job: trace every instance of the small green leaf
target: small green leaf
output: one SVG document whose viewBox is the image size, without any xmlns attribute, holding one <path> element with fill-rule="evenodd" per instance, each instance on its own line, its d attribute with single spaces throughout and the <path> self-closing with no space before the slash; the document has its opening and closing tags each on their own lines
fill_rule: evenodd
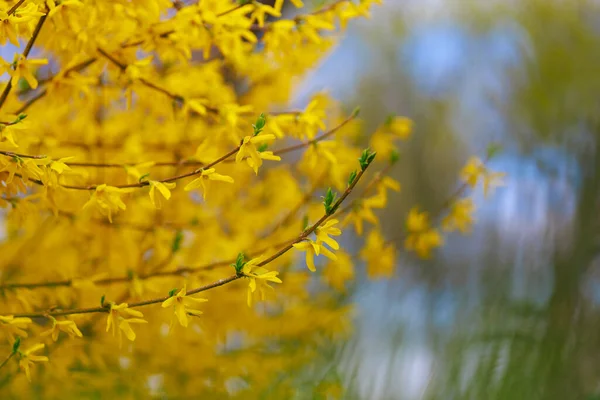
<svg viewBox="0 0 600 400">
<path fill-rule="evenodd" d="M 360 114 L 360 107 L 356 107 L 353 111 L 352 113 L 352 117 L 355 118 Z"/>
<path fill-rule="evenodd" d="M 357 176 L 357 172 L 358 171 L 354 170 L 350 173 L 348 180 L 348 186 L 351 186 L 354 182 Z"/>
<path fill-rule="evenodd" d="M 150 176 L 150 173 L 147 173 L 143 175 L 138 179 L 139 184 L 140 182 L 141 184 L 144 180 Z"/>
<path fill-rule="evenodd" d="M 358 159 L 360 164 L 361 170 L 363 171 L 371 164 L 374 159 L 376 155 L 376 152 L 371 152 L 369 148 L 365 149 L 361 155 L 362 156 Z"/>
<path fill-rule="evenodd" d="M 178 230 L 175 235 L 172 243 L 171 250 L 173 254 L 178 252 L 180 250 L 182 242 L 184 238 L 183 232 L 180 230 Z"/>
<path fill-rule="evenodd" d="M 101 307 L 104 307 L 105 305 L 105 297 L 104 293 L 101 297 L 101 302 L 100 300 Z"/>
<path fill-rule="evenodd" d="M 267 150 L 268 146 L 268 144 L 264 142 L 262 143 L 261 143 L 257 149 L 258 152 L 262 152 L 266 150 Z"/>
<path fill-rule="evenodd" d="M 328 188 L 323 202 L 326 214 L 327 215 L 331 215 L 335 210 L 335 202 L 337 198 L 337 193 L 334 193 L 331 188 Z"/>
<path fill-rule="evenodd" d="M 261 113 L 256 121 L 256 123 L 252 125 L 254 129 L 254 136 L 255 136 L 262 132 L 262 131 L 266 124 L 266 119 L 264 114 L 262 113 Z"/>
<path fill-rule="evenodd" d="M 390 164 L 394 165 L 399 159 L 400 157 L 400 153 L 397 151 L 399 150 L 393 149 L 390 155 Z"/>
<path fill-rule="evenodd" d="M 502 151 L 502 147 L 500 144 L 496 143 L 491 143 L 487 148 L 487 158 L 488 160 L 491 159 L 496 156 L 496 155 Z"/>
<path fill-rule="evenodd" d="M 241 274 L 243 268 L 246 263 L 245 260 L 245 256 L 241 251 L 238 255 L 235 263 L 231 264 L 234 268 L 236 272 L 238 275 Z"/>
<path fill-rule="evenodd" d="M 12 353 L 15 354 L 19 350 L 21 343 L 21 338 L 19 337 L 18 336 L 13 344 L 12 349 Z"/>
<path fill-rule="evenodd" d="M 174 288 L 170 290 L 169 293 L 169 297 L 173 297 L 176 293 L 178 290 L 178 288 Z"/>
<path fill-rule="evenodd" d="M 309 223 L 309 219 L 308 215 L 304 215 L 303 219 L 302 220 L 302 229 L 303 231 L 307 229 Z"/>
<path fill-rule="evenodd" d="M 19 122 L 25 119 L 26 117 L 27 119 L 27 114 L 23 113 L 20 113 L 17 117 L 16 121 L 14 122 Z"/>
<path fill-rule="evenodd" d="M 240 5 L 244 5 L 252 3 L 253 0 L 237 0 L 237 3 Z"/>
</svg>

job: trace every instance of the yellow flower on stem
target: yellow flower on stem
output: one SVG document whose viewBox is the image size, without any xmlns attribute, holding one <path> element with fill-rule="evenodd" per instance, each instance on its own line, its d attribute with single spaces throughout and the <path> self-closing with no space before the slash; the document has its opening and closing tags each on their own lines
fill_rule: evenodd
<svg viewBox="0 0 600 400">
<path fill-rule="evenodd" d="M 330 247 L 335 250 L 339 250 L 339 244 L 332 238 L 328 236 L 330 235 L 337 236 L 341 235 L 341 230 L 333 226 L 340 222 L 336 219 L 330 219 L 325 223 L 317 228 L 316 228 L 315 232 L 317 239 L 316 243 L 320 245 L 321 243 L 325 243 Z"/>
<path fill-rule="evenodd" d="M 122 333 L 125 333 L 126 337 L 131 341 L 134 341 L 137 336 L 129 324 L 136 323 L 147 323 L 147 321 L 143 319 L 143 314 L 136 310 L 129 309 L 127 303 L 122 303 L 118 305 L 112 303 L 110 307 L 107 323 L 106 332 L 112 329 L 113 337 L 118 331 L 119 343 L 121 346 L 122 340 Z"/>
<path fill-rule="evenodd" d="M 419 212 L 418 208 L 415 207 L 410 210 L 407 220 L 407 229 L 409 234 L 405 241 L 405 246 L 407 250 L 415 251 L 419 257 L 427 259 L 431 257 L 431 250 L 438 247 L 443 244 L 443 239 L 437 230 L 430 227 L 429 218 L 426 212 Z"/>
<path fill-rule="evenodd" d="M 506 175 L 503 173 L 491 172 L 482 161 L 477 157 L 471 157 L 460 173 L 461 179 L 473 189 L 481 179 L 483 182 L 483 186 L 484 196 L 487 197 L 493 187 L 499 186 L 503 185 L 502 178 Z"/>
<path fill-rule="evenodd" d="M 17 318 L 11 315 L 7 316 L 0 316 L 0 331 L 4 332 L 5 335 L 11 343 L 15 341 L 15 336 L 25 337 L 29 336 L 25 330 L 32 321 L 30 318 L 19 317 Z"/>
<path fill-rule="evenodd" d="M 314 262 L 314 256 L 320 255 L 321 253 L 328 258 L 335 261 L 337 258 L 334 253 L 321 244 L 308 239 L 301 242 L 292 244 L 294 245 L 292 246 L 298 250 L 306 252 L 306 262 L 307 266 L 310 271 L 315 272 L 316 268 Z"/>
<path fill-rule="evenodd" d="M 184 286 L 178 293 L 173 295 L 162 303 L 162 308 L 174 307 L 174 313 L 178 320 L 181 326 L 186 327 L 188 326 L 188 314 L 196 316 L 203 314 L 203 311 L 193 308 L 201 303 L 207 302 L 209 300 L 202 298 L 194 298 L 186 295 L 186 286 Z"/>
<path fill-rule="evenodd" d="M 267 282 L 282 283 L 282 281 L 277 277 L 278 273 L 277 271 L 268 271 L 265 267 L 256 266 L 266 258 L 262 256 L 253 259 L 244 264 L 241 273 L 250 280 L 247 293 L 247 303 L 250 308 L 253 303 L 253 298 L 257 297 L 261 300 L 265 300 L 266 296 L 267 290 L 273 291 L 274 289 Z"/>
<path fill-rule="evenodd" d="M 81 332 L 78 328 L 74 321 L 68 320 L 59 321 L 54 318 L 50 316 L 52 323 L 52 328 L 40 334 L 42 336 L 46 336 L 51 335 L 52 339 L 56 342 L 58 338 L 60 330 L 66 333 L 72 338 L 83 336 Z"/>
<path fill-rule="evenodd" d="M 170 200 L 171 194 L 170 189 L 174 189 L 176 186 L 176 182 L 169 182 L 171 183 L 150 180 L 149 183 L 150 189 L 149 193 L 150 199 L 153 205 L 157 209 L 161 209 L 162 205 L 160 198 L 156 196 L 155 192 L 158 191 L 166 200 Z"/>
<path fill-rule="evenodd" d="M 23 352 L 19 351 L 19 357 L 20 355 L 19 364 L 20 369 L 24 371 L 29 382 L 31 382 L 30 368 L 34 363 L 39 362 L 47 362 L 49 361 L 48 357 L 32 354 L 42 349 L 46 346 L 42 343 L 38 343 Z"/>
<path fill-rule="evenodd" d="M 262 159 L 261 154 L 256 147 L 256 144 L 267 142 L 276 138 L 274 134 L 262 134 L 264 135 L 250 136 L 243 137 L 242 143 L 238 152 L 236 155 L 236 162 L 239 163 L 246 157 L 248 165 L 258 174 L 258 170 L 262 163 Z M 274 156 L 271 154 L 272 158 L 264 158 L 267 159 L 271 159 L 275 160 L 280 157 Z"/>
<path fill-rule="evenodd" d="M 367 262 L 367 273 L 370 278 L 383 277 L 390 278 L 394 275 L 395 265 L 396 251 L 393 245 L 386 245 L 385 241 L 381 234 L 376 230 L 372 230 L 367 237 L 365 246 L 360 253 L 361 258 Z"/>
<path fill-rule="evenodd" d="M 378 225 L 379 221 L 377 217 L 373 212 L 372 208 L 378 208 L 379 202 L 375 195 L 374 197 L 366 199 L 358 204 L 345 218 L 343 222 L 343 226 L 349 223 L 353 223 L 355 231 L 358 235 L 363 235 L 363 221 L 366 221 L 374 225 Z"/>
<path fill-rule="evenodd" d="M 123 194 L 131 192 L 133 189 L 126 189 L 109 186 L 105 184 L 102 184 L 97 186 L 95 191 L 83 207 L 83 209 L 87 209 L 88 207 L 95 206 L 98 211 L 103 215 L 108 217 L 109 220 L 112 224 L 112 214 L 120 210 L 125 210 L 126 206 L 120 196 Z"/>
<path fill-rule="evenodd" d="M 216 173 L 214 168 L 208 168 L 210 169 L 203 170 L 199 178 L 195 179 L 186 185 L 184 189 L 186 191 L 190 191 L 197 188 L 201 186 L 203 190 L 203 197 L 205 201 L 208 191 L 209 191 L 210 181 L 219 181 L 229 183 L 235 183 L 232 177 Z"/>
<path fill-rule="evenodd" d="M 456 201 L 451 205 L 449 214 L 442 220 L 442 227 L 447 231 L 459 230 L 463 234 L 470 232 L 474 221 L 473 214 L 475 210 L 475 206 L 471 198 L 464 198 Z"/>
<path fill-rule="evenodd" d="M 15 61 L 15 67 L 14 71 L 8 71 L 11 75 L 15 83 L 21 78 L 24 78 L 32 89 L 36 89 L 38 86 L 38 82 L 34 75 L 32 71 L 34 66 L 44 65 L 48 64 L 48 59 L 27 59 L 21 56 Z"/>
</svg>

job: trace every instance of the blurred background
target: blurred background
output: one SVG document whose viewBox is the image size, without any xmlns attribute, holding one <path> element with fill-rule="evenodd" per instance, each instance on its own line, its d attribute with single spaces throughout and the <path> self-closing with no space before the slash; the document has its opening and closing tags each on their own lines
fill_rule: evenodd
<svg viewBox="0 0 600 400">
<path fill-rule="evenodd" d="M 334 376 L 344 399 L 600 399 L 600 269 L 596 258 L 600 247 L 599 224 L 600 174 L 600 13 L 598 1 L 518 0 L 384 0 L 369 19 L 353 24 L 344 39 L 298 87 L 297 102 L 302 105 L 310 94 L 324 89 L 351 108 L 358 105 L 368 129 L 377 127 L 391 114 L 406 115 L 415 121 L 415 135 L 403 148 L 401 161 L 392 174 L 403 183 L 403 192 L 393 197 L 383 219 L 386 233 L 401 249 L 405 215 L 414 203 L 433 210 L 456 188 L 458 172 L 470 154 L 484 156 L 489 143 L 499 142 L 504 150 L 489 167 L 507 173 L 506 184 L 487 199 L 476 192 L 477 222 L 471 237 L 451 236 L 433 260 L 421 262 L 400 253 L 395 279 L 370 281 L 357 267 L 357 282 L 343 302 L 355 307 L 353 333 L 307 372 L 311 376 Z M 310 398 L 301 389 L 297 398 Z"/>
</svg>

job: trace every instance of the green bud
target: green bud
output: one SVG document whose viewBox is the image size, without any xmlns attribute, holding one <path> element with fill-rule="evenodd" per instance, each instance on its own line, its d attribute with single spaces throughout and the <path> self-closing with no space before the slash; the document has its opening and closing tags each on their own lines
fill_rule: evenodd
<svg viewBox="0 0 600 400">
<path fill-rule="evenodd" d="M 104 293 L 101 297 L 101 299 L 100 303 L 101 307 L 104 307 L 105 305 L 105 297 Z"/>
<path fill-rule="evenodd" d="M 245 260 L 245 256 L 241 251 L 238 255 L 235 263 L 231 264 L 231 266 L 233 266 L 235 270 L 238 275 L 242 273 L 242 270 L 246 263 Z"/>
<path fill-rule="evenodd" d="M 351 186 L 354 182 L 357 176 L 357 172 L 358 171 L 354 170 L 350 173 L 348 180 L 348 186 Z"/>
<path fill-rule="evenodd" d="M 179 229 L 176 233 L 172 243 L 171 249 L 172 253 L 175 253 L 179 251 L 184 237 L 183 232 Z"/>
<path fill-rule="evenodd" d="M 18 336 L 13 344 L 12 349 L 12 353 L 15 354 L 19 350 L 21 343 L 21 338 L 19 337 Z"/>
<path fill-rule="evenodd" d="M 261 113 L 256 121 L 256 123 L 252 125 L 254 129 L 254 136 L 255 136 L 262 132 L 262 131 L 266 124 L 266 119 L 265 114 Z"/>
<path fill-rule="evenodd" d="M 179 290 L 176 288 L 174 288 L 170 290 L 169 293 L 169 297 L 173 297 L 176 293 Z"/>
<path fill-rule="evenodd" d="M 487 148 L 487 158 L 488 160 L 493 158 L 495 156 L 502 151 L 502 147 L 500 144 L 496 143 L 491 143 Z"/>
<path fill-rule="evenodd" d="M 268 146 L 268 144 L 264 142 L 262 143 L 261 143 L 257 149 L 258 152 L 262 152 L 266 150 L 267 150 Z"/>
<path fill-rule="evenodd" d="M 361 170 L 363 171 L 371 164 L 374 159 L 376 155 L 376 152 L 371 152 L 369 148 L 365 149 L 361 155 L 362 156 L 358 159 L 360 164 Z"/>
<path fill-rule="evenodd" d="M 150 176 L 150 173 L 147 173 L 143 175 L 138 179 L 139 184 L 140 182 L 141 184 L 144 180 Z"/>
<path fill-rule="evenodd" d="M 337 193 L 334 193 L 331 188 L 328 188 L 328 189 L 325 196 L 323 197 L 324 201 L 323 202 L 326 214 L 327 215 L 331 215 L 335 210 L 335 204 L 337 197 Z"/>
<path fill-rule="evenodd" d="M 394 165 L 399 159 L 400 157 L 400 153 L 397 151 L 399 150 L 393 149 L 390 155 L 390 164 Z"/>
</svg>

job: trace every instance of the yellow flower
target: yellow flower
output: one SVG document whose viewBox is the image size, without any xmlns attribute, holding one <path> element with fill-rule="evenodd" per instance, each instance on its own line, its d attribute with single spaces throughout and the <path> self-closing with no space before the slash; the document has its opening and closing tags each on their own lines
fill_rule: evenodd
<svg viewBox="0 0 600 400">
<path fill-rule="evenodd" d="M 430 227 L 427 212 L 419 212 L 418 208 L 415 207 L 410 210 L 407 220 L 407 229 L 409 234 L 405 241 L 405 246 L 407 250 L 415 251 L 420 258 L 430 258 L 431 254 L 431 250 L 440 246 L 443 244 L 443 239 L 437 230 Z"/>
<path fill-rule="evenodd" d="M 97 186 L 95 191 L 83 207 L 83 209 L 87 209 L 88 207 L 95 206 L 98 211 L 103 215 L 108 217 L 109 220 L 112 224 L 112 213 L 121 210 L 125 210 L 126 206 L 120 196 L 123 194 L 131 192 L 131 189 L 126 189 L 109 186 L 102 184 Z"/>
<path fill-rule="evenodd" d="M 491 172 L 478 157 L 471 157 L 461 171 L 461 177 L 463 181 L 473 189 L 481 179 L 483 182 L 483 186 L 484 196 L 487 197 L 493 187 L 503 185 L 502 178 L 506 175 L 503 173 Z"/>
<path fill-rule="evenodd" d="M 361 250 L 360 255 L 362 259 L 366 261 L 367 265 L 367 273 L 370 278 L 384 277 L 389 278 L 393 276 L 395 269 L 395 264 L 396 252 L 393 245 L 386 245 L 384 239 L 377 230 L 372 230 L 368 235 L 365 247 Z"/>
<path fill-rule="evenodd" d="M 174 189 L 176 186 L 176 182 L 169 182 L 171 183 L 149 180 L 150 189 L 149 194 L 151 201 L 153 205 L 156 209 L 161 209 L 162 205 L 160 198 L 155 196 L 155 192 L 157 189 L 166 200 L 170 200 L 171 195 L 170 189 Z"/>
<path fill-rule="evenodd" d="M 17 35 L 17 23 L 18 19 L 13 15 L 9 16 L 6 11 L 0 9 L 0 45 L 5 46 L 7 39 L 15 46 L 19 46 Z"/>
<path fill-rule="evenodd" d="M 475 210 L 474 204 L 471 198 L 465 198 L 458 200 L 451 205 L 449 214 L 442 220 L 442 227 L 447 231 L 453 231 L 457 229 L 463 234 L 470 232 L 473 222 L 473 214 Z"/>
<path fill-rule="evenodd" d="M 174 306 L 174 313 L 178 320 L 181 326 L 186 327 L 188 326 L 188 314 L 198 316 L 202 314 L 202 311 L 192 308 L 200 304 L 208 301 L 207 299 L 190 297 L 186 295 L 186 286 L 184 286 L 178 293 L 173 295 L 162 303 L 162 308 Z"/>
<path fill-rule="evenodd" d="M 263 152 L 259 152 L 259 155 L 262 160 L 266 160 L 279 161 L 281 160 L 281 157 L 274 155 L 272 151 L 261 151 Z M 252 158 L 251 158 L 247 158 L 247 161 L 248 165 L 254 169 L 257 174 L 258 168 Z"/>
<path fill-rule="evenodd" d="M 36 89 L 38 85 L 38 82 L 32 72 L 32 67 L 42 65 L 48 64 L 48 59 L 27 59 L 22 56 L 20 56 L 16 62 L 14 71 L 9 71 L 16 84 L 21 77 L 23 77 L 32 89 Z"/>
<path fill-rule="evenodd" d="M 144 59 L 140 60 L 128 65 L 125 70 L 127 77 L 132 81 L 139 79 L 143 77 L 143 70 L 147 68 L 151 63 L 153 57 L 151 56 Z"/>
<path fill-rule="evenodd" d="M 340 222 L 336 219 L 330 219 L 325 223 L 317 228 L 315 232 L 317 238 L 316 243 L 320 245 L 321 243 L 325 243 L 330 247 L 335 250 L 339 250 L 339 244 L 333 239 L 328 236 L 329 235 L 337 236 L 341 235 L 341 230 L 338 228 L 333 227 Z"/>
<path fill-rule="evenodd" d="M 374 225 L 378 225 L 379 221 L 377 217 L 373 212 L 372 208 L 378 208 L 375 206 L 379 206 L 380 200 L 377 196 L 370 198 L 366 199 L 358 204 L 346 217 L 343 222 L 343 226 L 349 223 L 353 223 L 355 231 L 358 235 L 363 235 L 363 221 L 366 221 Z"/>
<path fill-rule="evenodd" d="M 232 177 L 216 173 L 214 168 L 210 168 L 202 171 L 200 177 L 195 179 L 186 185 L 184 189 L 185 191 L 189 191 L 197 188 L 201 186 L 203 190 L 203 198 L 206 199 L 207 194 L 209 190 L 210 181 L 219 181 L 229 183 L 235 183 Z"/>
<path fill-rule="evenodd" d="M 51 335 L 52 339 L 56 342 L 58 338 L 60 330 L 66 333 L 72 338 L 76 337 L 82 337 L 82 333 L 78 328 L 74 321 L 68 320 L 59 321 L 52 317 L 50 317 L 52 324 L 52 328 L 48 330 L 41 333 L 40 336 L 46 336 Z"/>
<path fill-rule="evenodd" d="M 5 335 L 11 343 L 15 341 L 15 336 L 25 337 L 29 336 L 25 330 L 32 321 L 30 318 L 23 318 L 21 317 L 15 318 L 11 315 L 7 316 L 0 316 L 0 329 Z"/>
<path fill-rule="evenodd" d="M 388 128 L 394 135 L 403 140 L 405 140 L 409 138 L 412 132 L 413 128 L 413 121 L 408 118 L 404 117 L 394 117 L 387 125 Z"/>
<path fill-rule="evenodd" d="M 261 134 L 263 135 L 251 136 L 245 136 L 238 152 L 236 155 L 236 162 L 239 163 L 246 157 L 248 165 L 257 173 L 259 168 L 262 164 L 263 159 L 255 146 L 257 143 L 261 143 L 275 139 L 275 135 L 271 134 Z M 275 156 L 274 157 L 271 152 L 271 158 L 264 158 L 275 160 L 280 159 L 279 157 Z"/>
<path fill-rule="evenodd" d="M 244 264 L 241 273 L 250 280 L 247 292 L 247 303 L 249 307 L 251 307 L 255 296 L 264 301 L 266 297 L 266 290 L 274 291 L 274 289 L 267 282 L 282 283 L 282 282 L 277 276 L 279 272 L 273 271 L 269 271 L 265 268 L 256 265 L 259 264 L 266 258 L 262 256 L 253 259 Z"/>
<path fill-rule="evenodd" d="M 336 254 L 337 260 L 328 262 L 323 272 L 323 277 L 330 286 L 340 291 L 344 291 L 347 281 L 353 280 L 355 272 L 352 259 L 346 252 L 337 252 Z"/>
<path fill-rule="evenodd" d="M 315 272 L 316 268 L 314 262 L 314 256 L 320 255 L 321 253 L 328 258 L 335 261 L 337 258 L 334 253 L 321 244 L 308 239 L 299 243 L 294 243 L 293 247 L 301 251 L 305 251 L 306 253 L 305 257 L 307 266 L 310 271 Z"/>
<path fill-rule="evenodd" d="M 135 165 L 128 165 L 124 166 L 124 168 L 128 176 L 134 179 L 134 182 L 139 182 L 139 181 L 143 175 L 145 174 L 140 171 L 140 169 L 146 169 L 151 167 L 155 165 L 157 163 L 153 161 L 146 161 L 148 162 L 139 163 Z"/>
<path fill-rule="evenodd" d="M 255 7 L 255 8 L 251 15 L 252 20 L 256 21 L 259 27 L 264 27 L 265 18 L 266 14 L 267 14 L 273 17 L 281 17 L 281 12 L 274 8 L 273 7 L 256 2 L 252 3 Z"/>
<path fill-rule="evenodd" d="M 39 343 L 31 347 L 27 350 L 23 352 L 19 352 L 20 359 L 19 360 L 19 365 L 20 369 L 24 371 L 29 382 L 31 382 L 30 368 L 34 363 L 39 362 L 47 362 L 49 361 L 48 357 L 44 356 L 34 355 L 33 353 L 44 348 L 45 344 Z"/>
<path fill-rule="evenodd" d="M 147 323 L 147 321 L 143 319 L 143 314 L 136 310 L 129 309 L 127 303 L 122 303 L 118 305 L 112 303 L 110 307 L 109 314 L 107 320 L 106 333 L 112 328 L 113 337 L 118 330 L 119 343 L 121 344 L 122 338 L 122 333 L 125 333 L 126 337 L 131 341 L 135 341 L 136 335 L 130 325 L 133 323 Z"/>
</svg>

